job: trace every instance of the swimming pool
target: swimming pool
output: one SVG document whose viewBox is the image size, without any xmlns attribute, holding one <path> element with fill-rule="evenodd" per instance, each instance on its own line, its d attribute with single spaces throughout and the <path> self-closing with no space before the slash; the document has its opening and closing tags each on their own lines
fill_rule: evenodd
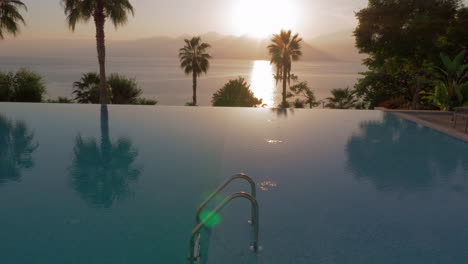
<svg viewBox="0 0 468 264">
<path fill-rule="evenodd" d="M 108 116 L 102 115 L 100 106 L 0 103 L 0 260 L 1 264 L 116 263 L 187 263 L 188 245 L 197 207 L 207 195 L 232 174 L 245 171 L 257 181 L 260 210 L 260 243 L 263 249 L 257 256 L 250 251 L 251 230 L 246 223 L 250 212 L 248 202 L 235 201 L 221 213 L 220 224 L 204 233 L 204 263 L 259 263 L 263 264 L 304 263 L 462 263 L 468 262 L 468 144 L 432 130 L 379 111 L 289 110 L 123 106 L 108 106 Z M 248 191 L 248 185 L 237 183 L 226 190 L 226 194 L 242 190 Z"/>
</svg>

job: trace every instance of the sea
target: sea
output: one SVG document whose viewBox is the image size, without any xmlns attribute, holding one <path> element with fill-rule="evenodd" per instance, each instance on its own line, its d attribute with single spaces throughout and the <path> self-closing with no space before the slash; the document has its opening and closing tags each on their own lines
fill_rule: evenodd
<svg viewBox="0 0 468 264">
<path fill-rule="evenodd" d="M 107 73 L 118 73 L 135 79 L 143 92 L 143 97 L 159 100 L 159 105 L 182 105 L 191 101 L 192 93 L 192 75 L 186 76 L 179 65 L 177 58 L 110 57 L 106 61 Z M 277 84 L 273 77 L 274 69 L 268 61 L 256 60 L 241 60 L 213 59 L 208 73 L 200 78 L 198 82 L 198 97 L 199 105 L 206 106 L 211 104 L 212 95 L 226 83 L 230 80 L 242 76 L 249 84 L 256 97 L 261 98 L 266 106 L 273 107 L 279 104 L 281 97 L 281 84 Z M 72 99 L 73 82 L 78 81 L 83 73 L 92 72 L 98 72 L 97 57 L 80 57 L 76 56 L 64 57 L 41 57 L 0 57 L 0 71 L 6 72 L 24 68 L 37 72 L 42 76 L 47 89 L 46 98 L 68 97 Z M 360 77 L 359 73 L 365 71 L 366 67 L 359 62 L 318 62 L 311 61 L 303 62 L 299 61 L 293 64 L 292 73 L 299 77 L 299 81 L 306 81 L 319 100 L 330 96 L 330 89 L 339 88 L 353 87 Z"/>
</svg>

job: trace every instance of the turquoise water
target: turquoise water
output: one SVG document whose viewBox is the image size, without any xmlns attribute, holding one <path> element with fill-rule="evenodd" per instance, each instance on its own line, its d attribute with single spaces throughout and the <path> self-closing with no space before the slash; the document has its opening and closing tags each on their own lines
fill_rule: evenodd
<svg viewBox="0 0 468 264">
<path fill-rule="evenodd" d="M 197 205 L 228 176 L 240 172 L 249 173 L 258 183 L 261 222 L 260 240 L 263 250 L 256 256 L 249 249 L 251 233 L 246 221 L 249 217 L 249 203 L 237 200 L 221 213 L 221 224 L 204 233 L 204 263 L 259 263 L 263 264 L 304 263 L 467 263 L 468 256 L 468 144 L 380 111 L 362 111 L 300 110 L 283 112 L 265 109 L 109 106 L 107 114 L 99 106 L 28 104 L 10 104 L 0 103 L 0 256 L 2 264 L 115 263 L 187 263 L 188 244 Z M 249 189 L 242 182 L 229 187 L 226 193 Z"/>
</svg>

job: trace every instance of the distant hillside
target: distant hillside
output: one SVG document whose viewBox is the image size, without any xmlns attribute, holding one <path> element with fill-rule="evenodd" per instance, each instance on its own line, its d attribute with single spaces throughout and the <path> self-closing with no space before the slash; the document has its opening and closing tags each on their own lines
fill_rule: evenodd
<svg viewBox="0 0 468 264">
<path fill-rule="evenodd" d="M 0 56 L 95 56 L 95 42 L 91 39 L 89 40 L 36 40 L 32 41 L 22 40 L 9 40 L 1 42 Z M 108 55 L 118 57 L 177 57 L 178 51 L 183 45 L 183 38 L 189 36 L 182 36 L 178 38 L 160 37 L 127 41 L 108 41 L 107 45 L 108 49 Z M 202 36 L 203 40 L 210 43 L 213 46 L 211 52 L 213 57 L 223 59 L 244 59 L 261 60 L 268 59 L 268 55 L 267 50 L 268 40 L 261 40 L 244 37 L 228 36 L 223 36 L 216 33 L 208 33 Z M 333 61 L 337 58 L 307 43 L 303 43 L 303 56 L 302 60 L 309 61 Z"/>
<path fill-rule="evenodd" d="M 359 54 L 358 50 L 355 46 L 355 39 L 353 35 L 353 29 L 350 29 L 332 33 L 326 35 L 322 35 L 307 41 L 315 47 L 329 54 L 331 54 L 339 60 L 346 61 L 360 62 L 362 59 L 366 58 L 367 55 Z"/>
</svg>

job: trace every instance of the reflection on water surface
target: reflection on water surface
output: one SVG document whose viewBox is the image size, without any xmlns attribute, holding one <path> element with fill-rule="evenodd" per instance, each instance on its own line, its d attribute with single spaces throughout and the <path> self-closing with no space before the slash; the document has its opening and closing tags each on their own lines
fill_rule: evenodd
<svg viewBox="0 0 468 264">
<path fill-rule="evenodd" d="M 32 155 L 39 145 L 34 142 L 34 134 L 23 121 L 13 121 L 8 119 L 1 115 L 0 116 L 0 185 L 5 182 L 12 181 L 20 181 L 23 168 L 24 169 L 31 169 L 34 165 L 34 161 Z"/>
<path fill-rule="evenodd" d="M 131 140 L 127 138 L 120 138 L 115 142 L 111 141 L 109 133 L 109 122 L 107 106 L 102 106 L 101 111 L 101 139 L 99 143 L 95 138 L 84 138 L 80 135 L 77 135 L 73 151 L 73 164 L 71 168 L 72 184 L 74 189 L 89 205 L 97 207 L 111 207 L 115 200 L 122 200 L 132 193 L 130 188 L 130 184 L 138 179 L 141 169 L 135 168 L 134 163 L 138 154 L 137 150 L 133 148 Z"/>
</svg>

